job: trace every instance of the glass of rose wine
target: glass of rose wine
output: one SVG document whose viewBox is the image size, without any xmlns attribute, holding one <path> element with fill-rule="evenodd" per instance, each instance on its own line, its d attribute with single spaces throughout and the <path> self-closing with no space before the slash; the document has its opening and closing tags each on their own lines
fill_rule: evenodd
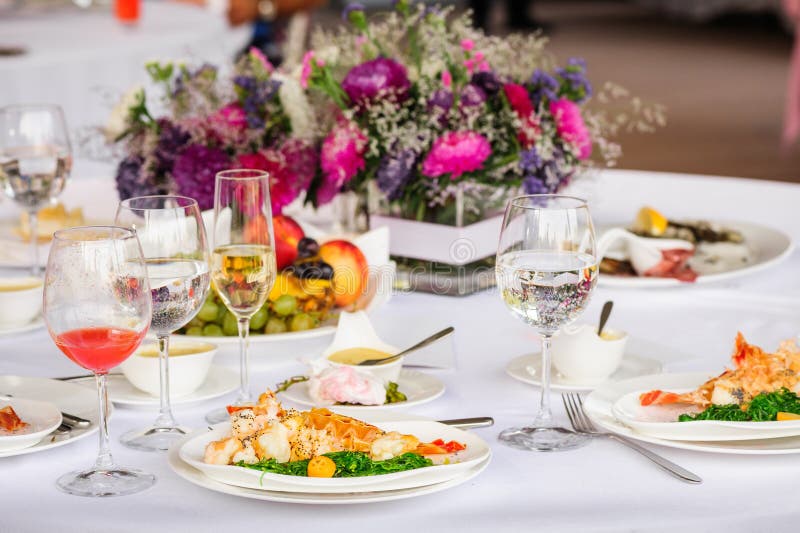
<svg viewBox="0 0 800 533">
<path fill-rule="evenodd" d="M 157 336 L 160 374 L 160 412 L 154 424 L 148 428 L 131 430 L 121 437 L 121 442 L 128 447 L 145 451 L 167 451 L 172 443 L 186 435 L 187 431 L 179 426 L 171 411 L 169 388 L 169 339 L 172 332 L 184 326 L 198 313 L 208 293 L 209 285 L 209 252 L 204 225 L 197 202 L 191 198 L 179 196 L 145 196 L 123 200 L 118 207 L 115 224 L 133 229 L 137 233 L 147 265 L 152 299 L 152 317 L 150 329 Z"/>
<path fill-rule="evenodd" d="M 39 248 L 37 219 L 39 210 L 61 194 L 69 175 L 72 162 L 70 142 L 62 109 L 55 105 L 37 105 L 14 105 L 0 108 L 0 186 L 5 194 L 27 213 L 31 243 L 32 275 L 38 277 L 40 272 Z"/>
<path fill-rule="evenodd" d="M 598 267 L 595 245 L 595 233 L 587 204 L 583 199 L 558 195 L 530 195 L 514 198 L 507 206 L 502 226 L 496 261 L 496 279 L 503 301 L 515 316 L 534 328 L 540 334 L 542 365 L 540 411 L 531 426 L 506 429 L 498 435 L 501 442 L 520 449 L 539 451 L 567 450 L 587 443 L 586 437 L 555 424 L 550 410 L 550 349 L 552 337 L 579 317 L 587 306 L 596 283 Z"/>
<path fill-rule="evenodd" d="M 99 404 L 99 452 L 94 466 L 86 470 L 71 472 L 60 477 L 56 485 L 67 493 L 85 496 L 112 496 L 130 494 L 146 489 L 155 483 L 155 476 L 136 470 L 115 465 L 110 452 L 107 422 L 108 408 L 106 376 L 110 369 L 120 364 L 138 348 L 148 330 L 151 318 L 151 298 L 145 261 L 135 232 L 130 229 L 113 226 L 94 226 L 65 229 L 54 233 L 45 275 L 43 313 L 50 334 L 58 348 L 73 362 L 93 372 L 97 381 Z"/>
<path fill-rule="evenodd" d="M 215 189 L 215 209 L 211 266 L 212 286 L 231 313 L 237 318 L 240 348 L 240 386 L 236 402 L 240 405 L 253 402 L 249 387 L 248 350 L 249 319 L 264 305 L 275 281 L 276 265 L 268 173 L 262 171 L 241 169 L 224 171 L 217 174 Z M 226 421 L 229 417 L 226 409 L 219 409 L 206 414 L 206 421 L 213 424 Z"/>
</svg>

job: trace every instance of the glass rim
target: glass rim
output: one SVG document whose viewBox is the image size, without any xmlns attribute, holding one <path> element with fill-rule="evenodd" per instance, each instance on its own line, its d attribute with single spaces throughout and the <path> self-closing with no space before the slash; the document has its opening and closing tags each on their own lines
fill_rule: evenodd
<svg viewBox="0 0 800 533">
<path fill-rule="evenodd" d="M 145 195 L 128 198 L 119 202 L 120 207 L 123 207 L 130 210 L 143 211 L 154 211 L 170 209 L 184 209 L 196 206 L 199 208 L 198 202 L 193 198 L 181 195 Z M 180 205 L 168 208 L 162 207 L 134 207 L 130 205 L 131 202 L 137 200 L 146 200 L 149 199 L 172 199 L 185 200 L 187 201 L 186 205 Z"/>
<path fill-rule="evenodd" d="M 58 230 L 53 233 L 53 239 L 62 241 L 81 242 L 119 241 L 133 239 L 138 239 L 136 232 L 130 228 L 113 225 L 84 225 Z M 104 238 L 87 239 L 73 238 L 68 237 L 70 234 L 90 231 L 92 230 L 102 230 L 106 231 L 110 234 Z M 115 237 L 114 232 L 119 232 L 122 234 Z"/>
<path fill-rule="evenodd" d="M 63 109 L 59 104 L 51 103 L 41 103 L 34 102 L 30 103 L 10 104 L 1 106 L 0 107 L 0 113 L 11 111 L 42 110 L 49 110 L 56 111 L 63 115 Z"/>
<path fill-rule="evenodd" d="M 254 180 L 269 179 L 270 175 L 267 171 L 256 169 L 251 169 L 241 168 L 239 169 L 230 169 L 218 172 L 215 176 L 216 180 L 224 180 L 241 181 Z M 239 174 L 245 174 L 247 173 L 253 175 L 236 175 Z"/>
<path fill-rule="evenodd" d="M 562 210 L 588 208 L 588 201 L 583 198 L 575 196 L 558 194 L 532 194 L 517 196 L 511 199 L 508 205 L 511 207 L 522 209 L 539 210 L 547 209 L 556 210 Z M 553 199 L 570 200 L 576 202 L 577 205 L 565 207 L 554 207 L 530 205 L 526 205 L 522 203 L 523 200 L 534 199 L 538 199 Z"/>
</svg>

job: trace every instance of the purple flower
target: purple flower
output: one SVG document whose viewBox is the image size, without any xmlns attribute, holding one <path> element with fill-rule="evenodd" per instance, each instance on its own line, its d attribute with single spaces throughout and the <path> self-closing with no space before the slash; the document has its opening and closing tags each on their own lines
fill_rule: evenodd
<svg viewBox="0 0 800 533">
<path fill-rule="evenodd" d="M 472 83 L 469 83 L 463 87 L 460 96 L 460 103 L 465 106 L 475 106 L 482 105 L 486 99 L 486 93 L 478 86 Z"/>
<path fill-rule="evenodd" d="M 190 135 L 185 131 L 165 118 L 158 119 L 159 133 L 159 140 L 154 152 L 159 172 L 169 173 L 172 169 L 175 159 L 182 148 L 187 144 L 190 139 Z"/>
<path fill-rule="evenodd" d="M 522 184 L 524 190 L 526 194 L 540 194 L 549 193 L 548 189 L 543 182 L 538 176 L 530 175 L 525 177 Z"/>
<path fill-rule="evenodd" d="M 414 167 L 417 159 L 417 153 L 410 149 L 405 149 L 396 154 L 387 155 L 381 160 L 377 173 L 377 185 L 380 190 L 386 194 L 388 200 L 392 201 L 400 198 L 406 185 L 413 174 Z"/>
<path fill-rule="evenodd" d="M 502 85 L 496 74 L 492 71 L 481 71 L 473 74 L 470 82 L 483 90 L 488 95 L 493 96 L 498 93 L 502 86 Z"/>
<path fill-rule="evenodd" d="M 593 90 L 591 84 L 586 76 L 586 61 L 580 58 L 572 58 L 568 60 L 566 67 L 556 69 L 556 74 L 562 79 L 561 88 L 561 92 L 571 100 L 577 103 L 583 102 L 593 94 Z"/>
<path fill-rule="evenodd" d="M 557 94 L 559 86 L 559 82 L 552 76 L 540 69 L 536 69 L 531 77 L 529 82 L 530 88 L 530 97 L 535 107 L 538 107 L 544 99 L 551 100 L 557 99 Z"/>
<path fill-rule="evenodd" d="M 526 174 L 530 173 L 534 173 L 543 166 L 543 161 L 535 147 L 534 146 L 526 150 L 520 151 L 520 167 Z"/>
<path fill-rule="evenodd" d="M 452 92 L 447 89 L 438 89 L 433 94 L 427 104 L 427 109 L 432 116 L 436 118 L 441 126 L 445 126 L 447 119 L 447 115 L 453 105 L 454 97 Z"/>
<path fill-rule="evenodd" d="M 213 208 L 215 181 L 215 177 L 218 172 L 229 169 L 232 161 L 224 151 L 197 144 L 192 144 L 187 147 L 175 161 L 172 175 L 179 193 L 195 199 L 198 203 L 201 210 Z"/>
<path fill-rule="evenodd" d="M 357 105 L 363 105 L 385 95 L 396 98 L 401 101 L 407 97 L 410 84 L 405 67 L 399 63 L 391 59 L 380 57 L 355 66 L 349 71 L 342 82 L 342 87 L 352 102 Z"/>
<path fill-rule="evenodd" d="M 525 173 L 522 184 L 526 194 L 555 193 L 565 186 L 569 181 L 572 171 L 566 163 L 564 152 L 558 148 L 554 150 L 552 159 L 544 161 L 533 148 L 520 154 L 520 164 Z"/>
<path fill-rule="evenodd" d="M 116 179 L 117 189 L 121 201 L 132 197 L 163 194 L 167 194 L 170 190 L 165 179 L 158 180 L 156 175 L 146 171 L 143 167 L 144 158 L 137 156 L 128 156 L 120 162 L 117 169 Z"/>
</svg>

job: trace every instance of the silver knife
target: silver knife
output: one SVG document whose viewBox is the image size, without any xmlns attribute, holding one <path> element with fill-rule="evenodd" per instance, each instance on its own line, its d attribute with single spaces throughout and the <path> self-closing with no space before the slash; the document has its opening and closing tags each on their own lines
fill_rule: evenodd
<svg viewBox="0 0 800 533">
<path fill-rule="evenodd" d="M 474 417 L 470 418 L 443 420 L 437 422 L 462 429 L 471 429 L 485 427 L 491 427 L 494 423 L 494 419 L 491 417 Z"/>
<path fill-rule="evenodd" d="M 91 426 L 91 421 L 75 415 L 61 411 L 63 423 L 73 428 L 85 428 Z M 9 398 L 13 398 L 13 395 L 5 393 L 1 393 L 0 396 Z"/>
</svg>

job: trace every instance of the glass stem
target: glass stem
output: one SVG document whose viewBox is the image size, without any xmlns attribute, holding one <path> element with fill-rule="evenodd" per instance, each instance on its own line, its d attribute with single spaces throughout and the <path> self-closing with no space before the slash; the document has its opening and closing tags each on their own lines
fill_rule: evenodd
<svg viewBox="0 0 800 533">
<path fill-rule="evenodd" d="M 99 412 L 99 446 L 98 455 L 95 464 L 95 469 L 100 470 L 107 470 L 113 467 L 113 461 L 110 449 L 108 430 L 108 403 L 106 379 L 106 373 L 96 373 L 95 376 L 98 390 Z"/>
<path fill-rule="evenodd" d="M 240 345 L 240 387 L 237 399 L 238 404 L 246 403 L 251 401 L 251 397 L 249 383 L 249 361 L 248 357 L 249 341 L 249 318 L 238 318 L 238 326 Z"/>
<path fill-rule="evenodd" d="M 38 234 L 38 210 L 29 210 L 29 227 L 31 239 L 31 252 L 32 260 L 31 275 L 38 278 L 40 274 L 39 257 Z"/>
<path fill-rule="evenodd" d="M 171 411 L 171 406 L 169 388 L 169 334 L 157 336 L 159 355 L 160 385 L 160 411 L 155 423 L 155 427 L 160 428 L 171 428 L 177 426 Z"/>
<path fill-rule="evenodd" d="M 541 387 L 540 408 L 538 413 L 534 422 L 534 427 L 551 427 L 552 415 L 550 404 L 551 351 L 551 344 L 552 334 L 542 334 L 541 347 L 541 355 L 542 359 L 541 368 Z"/>
</svg>

